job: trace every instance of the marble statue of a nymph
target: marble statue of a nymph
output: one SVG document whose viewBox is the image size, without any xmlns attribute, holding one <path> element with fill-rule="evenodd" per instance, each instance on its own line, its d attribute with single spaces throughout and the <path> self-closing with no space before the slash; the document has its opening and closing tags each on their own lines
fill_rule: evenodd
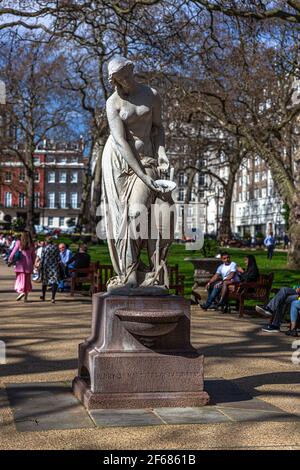
<svg viewBox="0 0 300 470">
<path fill-rule="evenodd" d="M 156 182 L 169 169 L 169 162 L 165 152 L 165 138 L 161 115 L 161 98 L 155 89 L 135 81 L 133 62 L 118 55 L 108 63 L 109 80 L 116 90 L 107 100 L 106 107 L 110 135 L 105 145 L 102 158 L 103 192 L 104 196 L 106 232 L 110 255 L 116 276 L 109 281 L 108 292 L 126 293 L 144 290 L 149 291 L 150 287 L 164 289 L 168 288 L 168 278 L 165 260 L 172 241 L 173 229 L 172 220 L 172 211 L 165 208 L 172 208 L 173 204 L 170 192 L 165 194 Z M 159 220 L 154 221 L 159 235 L 154 237 L 150 232 L 157 207 L 162 209 Z M 140 260 L 142 248 L 147 248 L 149 262 L 148 266 Z M 136 236 L 148 222 L 147 236 Z M 164 226 L 170 227 L 169 236 L 160 236 Z"/>
</svg>

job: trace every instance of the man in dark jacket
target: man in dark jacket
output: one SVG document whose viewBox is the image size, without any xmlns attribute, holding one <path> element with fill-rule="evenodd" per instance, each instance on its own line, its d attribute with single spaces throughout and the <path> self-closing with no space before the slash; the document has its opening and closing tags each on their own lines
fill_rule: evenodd
<svg viewBox="0 0 300 470">
<path fill-rule="evenodd" d="M 91 262 L 90 256 L 87 252 L 87 247 L 85 244 L 81 244 L 77 253 L 69 260 L 67 264 L 69 268 L 73 269 L 77 269 L 77 270 L 81 268 L 84 269 L 89 267 L 90 265 L 90 260 Z M 78 272 L 77 276 L 84 275 L 84 273 L 82 273 Z"/>
</svg>

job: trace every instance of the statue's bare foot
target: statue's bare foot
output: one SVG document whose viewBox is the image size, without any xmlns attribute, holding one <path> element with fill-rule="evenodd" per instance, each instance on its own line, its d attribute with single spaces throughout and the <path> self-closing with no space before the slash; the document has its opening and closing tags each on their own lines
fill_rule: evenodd
<svg viewBox="0 0 300 470">
<path fill-rule="evenodd" d="M 130 288 L 136 288 L 138 285 L 137 279 L 137 275 L 136 271 L 134 271 L 128 276 L 127 281 L 125 285 Z"/>
</svg>

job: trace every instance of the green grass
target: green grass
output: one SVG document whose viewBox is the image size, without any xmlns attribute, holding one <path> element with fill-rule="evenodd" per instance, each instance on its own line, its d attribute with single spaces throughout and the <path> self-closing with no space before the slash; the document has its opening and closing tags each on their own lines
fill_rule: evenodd
<svg viewBox="0 0 300 470">
<path fill-rule="evenodd" d="M 287 253 L 282 251 L 275 251 L 271 261 L 267 260 L 266 251 L 262 250 L 249 250 L 232 248 L 227 250 L 231 255 L 232 260 L 236 262 L 244 268 L 244 261 L 245 255 L 250 254 L 255 255 L 260 272 L 263 274 L 274 272 L 274 280 L 273 287 L 291 286 L 295 284 L 300 284 L 300 275 L 299 271 L 287 269 Z M 189 298 L 193 284 L 193 266 L 191 262 L 184 261 L 184 258 L 199 258 L 199 253 L 185 249 L 185 245 L 181 244 L 173 244 L 168 257 L 168 264 L 172 265 L 179 264 L 180 273 L 185 276 L 185 295 Z M 100 245 L 89 245 L 89 251 L 92 261 L 99 261 L 105 264 L 111 264 L 108 248 L 106 244 Z M 59 238 L 59 241 L 63 241 L 70 244 L 73 251 L 77 249 L 77 245 L 71 243 L 67 236 Z"/>
</svg>

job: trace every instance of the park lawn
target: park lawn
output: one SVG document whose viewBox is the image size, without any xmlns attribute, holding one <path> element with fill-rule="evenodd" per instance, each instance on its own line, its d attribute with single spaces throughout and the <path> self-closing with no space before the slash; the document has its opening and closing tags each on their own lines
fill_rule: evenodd
<svg viewBox="0 0 300 470">
<path fill-rule="evenodd" d="M 245 255 L 250 254 L 255 255 L 260 272 L 263 274 L 274 272 L 274 280 L 273 287 L 292 286 L 296 284 L 300 284 L 300 275 L 299 271 L 287 269 L 287 253 L 283 251 L 275 251 L 272 261 L 267 260 L 266 251 L 263 249 L 256 250 L 250 249 L 238 249 L 232 248 L 227 250 L 231 255 L 232 260 L 236 262 L 240 266 L 244 267 L 244 261 Z M 179 264 L 180 273 L 185 276 L 185 296 L 189 298 L 193 284 L 193 264 L 183 259 L 188 257 L 195 258 L 199 257 L 199 253 L 195 251 L 186 250 L 184 244 L 173 243 L 168 258 L 168 264 L 171 265 Z M 89 251 L 92 261 L 98 261 L 104 264 L 111 264 L 107 244 L 89 245 Z M 75 251 L 76 245 L 71 244 L 71 248 Z M 144 253 L 143 258 L 145 262 L 147 258 Z"/>
</svg>

